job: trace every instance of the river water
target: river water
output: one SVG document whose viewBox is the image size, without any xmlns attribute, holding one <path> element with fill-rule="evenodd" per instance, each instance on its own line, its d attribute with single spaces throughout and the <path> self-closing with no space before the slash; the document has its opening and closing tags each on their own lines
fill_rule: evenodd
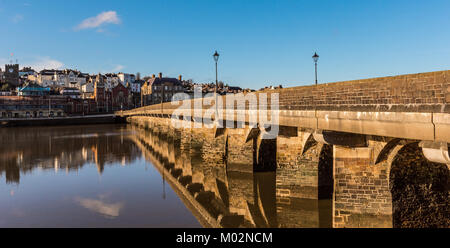
<svg viewBox="0 0 450 248">
<path fill-rule="evenodd" d="M 228 170 L 223 164 L 211 165 L 195 155 L 195 151 L 185 154 L 177 141 L 128 125 L 91 125 L 89 126 L 35 127 L 6 128 L 0 129 L 0 227 L 197 227 L 220 226 L 243 227 L 333 227 L 332 217 L 333 205 L 331 199 L 320 200 L 309 197 L 286 197 L 277 187 L 285 175 L 281 172 L 252 173 Z M 392 216 L 370 216 L 359 223 L 377 223 L 376 227 L 392 227 Z"/>
<path fill-rule="evenodd" d="M 131 139 L 133 133 L 124 126 L 104 125 L 100 126 L 82 126 L 14 128 L 0 130 L 2 139 L 1 143 L 0 168 L 0 227 L 200 227 L 199 223 L 173 191 L 162 179 L 158 171 L 142 157 L 142 152 Z"/>
</svg>

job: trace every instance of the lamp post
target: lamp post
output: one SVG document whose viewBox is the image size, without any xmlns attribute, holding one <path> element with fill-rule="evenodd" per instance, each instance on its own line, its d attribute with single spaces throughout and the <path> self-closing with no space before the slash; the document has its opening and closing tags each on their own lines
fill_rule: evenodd
<svg viewBox="0 0 450 248">
<path fill-rule="evenodd" d="M 217 51 L 216 50 L 213 56 L 213 57 L 215 61 L 216 77 L 216 87 L 215 91 L 217 94 L 218 86 L 218 63 L 219 55 Z"/>
<path fill-rule="evenodd" d="M 317 64 L 319 57 L 316 52 L 312 57 L 314 61 L 315 65 L 315 82 L 316 86 L 318 84 L 317 73 Z"/>
<path fill-rule="evenodd" d="M 217 117 L 218 113 L 217 99 L 218 83 L 218 63 L 219 55 L 217 51 L 214 52 L 213 57 L 215 62 L 216 76 L 215 97 L 215 103 L 216 107 L 215 116 L 215 120 L 217 123 L 218 119 Z"/>
</svg>

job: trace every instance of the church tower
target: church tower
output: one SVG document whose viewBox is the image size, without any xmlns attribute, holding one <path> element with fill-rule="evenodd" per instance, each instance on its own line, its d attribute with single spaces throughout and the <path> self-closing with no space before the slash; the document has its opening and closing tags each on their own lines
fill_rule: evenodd
<svg viewBox="0 0 450 248">
<path fill-rule="evenodd" d="M 5 82 L 9 84 L 14 86 L 18 86 L 19 84 L 19 65 L 17 64 L 6 64 L 5 67 L 4 78 Z"/>
</svg>

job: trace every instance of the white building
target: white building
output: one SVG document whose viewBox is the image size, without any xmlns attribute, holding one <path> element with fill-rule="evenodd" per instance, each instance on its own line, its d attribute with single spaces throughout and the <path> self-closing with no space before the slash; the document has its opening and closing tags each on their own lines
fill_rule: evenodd
<svg viewBox="0 0 450 248">
<path fill-rule="evenodd" d="M 70 97 L 71 98 L 80 99 L 82 95 L 81 94 L 80 90 L 77 88 L 69 87 L 65 87 L 67 88 L 63 88 L 60 92 L 61 95 Z"/>
<path fill-rule="evenodd" d="M 39 84 L 44 87 L 68 87 L 80 89 L 82 85 L 86 83 L 88 75 L 74 70 L 65 69 L 65 70 L 41 70 L 37 76 L 29 75 L 28 80 L 35 81 Z"/>
<path fill-rule="evenodd" d="M 57 82 L 54 79 L 55 74 L 57 74 L 61 72 L 57 70 L 43 70 L 41 71 L 40 71 L 36 78 L 36 80 L 33 80 L 33 76 L 32 75 L 27 78 L 32 81 L 36 81 L 39 84 L 44 87 L 51 87 L 51 88 L 59 86 Z"/>
<path fill-rule="evenodd" d="M 120 79 L 118 75 L 119 74 L 112 73 L 108 73 L 104 75 L 106 76 L 105 84 L 105 88 L 108 90 L 110 90 L 116 86 L 120 83 Z"/>
<path fill-rule="evenodd" d="M 38 72 L 34 71 L 31 67 L 25 67 L 20 70 L 19 71 L 19 77 L 27 77 L 31 75 L 35 75 L 36 77 L 37 73 Z"/>
<path fill-rule="evenodd" d="M 82 85 L 86 83 L 86 79 L 87 75 L 82 73 L 78 71 L 71 70 L 65 69 L 67 70 L 64 70 L 60 73 L 55 73 L 54 77 L 54 81 L 56 81 L 58 85 L 62 86 L 63 87 L 68 87 L 80 89 Z"/>
<path fill-rule="evenodd" d="M 135 80 L 135 75 L 133 74 L 129 74 L 120 72 L 119 74 L 118 72 L 119 82 L 121 83 L 125 86 L 128 84 L 126 83 L 133 84 L 136 79 Z"/>
<path fill-rule="evenodd" d="M 94 83 L 92 82 L 88 82 L 81 86 L 81 92 L 82 98 L 92 98 L 94 95 Z"/>
</svg>

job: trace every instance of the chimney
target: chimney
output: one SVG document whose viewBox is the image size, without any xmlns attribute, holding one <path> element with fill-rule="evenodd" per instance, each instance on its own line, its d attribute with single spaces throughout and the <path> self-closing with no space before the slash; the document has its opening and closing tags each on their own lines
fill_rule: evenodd
<svg viewBox="0 0 450 248">
<path fill-rule="evenodd" d="M 152 78 L 155 78 L 155 74 L 152 74 Z"/>
<path fill-rule="evenodd" d="M 159 76 L 160 80 L 162 77 L 162 73 L 160 71 Z"/>
<path fill-rule="evenodd" d="M 179 79 L 178 77 L 179 81 L 182 81 L 182 75 L 179 75 Z"/>
</svg>

